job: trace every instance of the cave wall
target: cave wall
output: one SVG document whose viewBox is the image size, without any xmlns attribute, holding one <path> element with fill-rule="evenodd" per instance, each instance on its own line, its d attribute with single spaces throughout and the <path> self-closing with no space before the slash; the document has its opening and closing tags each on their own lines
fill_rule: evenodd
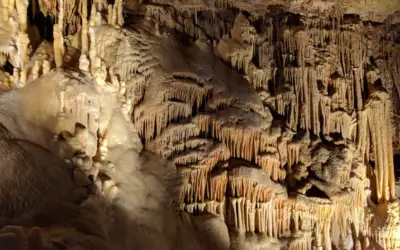
<svg viewBox="0 0 400 250">
<path fill-rule="evenodd" d="M 301 217 L 300 230 L 314 232 L 312 237 L 303 236 L 302 244 L 310 246 L 313 239 L 316 247 L 326 247 L 332 243 L 337 249 L 348 248 L 348 235 L 353 236 L 356 247 L 367 247 L 362 235 L 374 235 L 375 220 L 358 224 L 369 212 L 360 207 L 375 207 L 396 199 L 393 156 L 396 152 L 398 135 L 399 65 L 398 22 L 395 15 L 378 22 L 359 13 L 348 13 L 347 9 L 296 11 L 290 7 L 270 4 L 263 9 L 256 5 L 243 7 L 241 1 L 224 3 L 216 1 L 215 6 L 188 4 L 184 7 L 177 3 L 163 6 L 148 4 L 145 15 L 155 20 L 160 25 L 188 35 L 193 40 L 202 41 L 213 47 L 213 52 L 246 79 L 258 95 L 265 109 L 260 106 L 243 115 L 241 111 L 247 109 L 241 106 L 238 111 L 236 102 L 241 102 L 241 96 L 218 107 L 208 104 L 209 109 L 191 119 L 200 127 L 200 135 L 211 137 L 226 145 L 230 154 L 214 154 L 220 162 L 213 167 L 206 166 L 208 174 L 199 170 L 186 170 L 204 162 L 193 157 L 193 151 L 204 151 L 184 147 L 182 156 L 172 156 L 179 169 L 185 167 L 184 173 L 187 185 L 181 195 L 182 209 L 191 213 L 206 211 L 221 214 L 226 220 L 228 225 L 240 232 L 256 232 L 283 239 L 298 231 L 297 219 Z M 284 185 L 286 190 L 283 195 L 271 194 L 266 198 L 264 192 L 272 192 L 279 188 L 243 179 L 245 174 L 238 169 L 252 170 L 262 168 L 271 180 Z M 244 166 L 231 158 L 245 160 L 248 164 Z M 299 213 L 297 206 L 306 206 L 306 210 Z M 168 130 L 160 134 L 164 144 L 165 133 L 172 133 Z M 237 114 L 239 118 L 236 122 L 230 114 Z M 289 246 L 295 248 L 297 243 L 291 242 Z M 211 103 L 216 97 L 212 94 Z M 207 121 L 199 123 L 205 117 Z"/>
<path fill-rule="evenodd" d="M 128 136 L 141 141 L 145 150 L 156 153 L 175 166 L 177 173 L 173 199 L 176 210 L 197 218 L 209 213 L 219 217 L 230 231 L 230 248 L 238 249 L 398 249 L 399 213 L 396 192 L 394 155 L 399 153 L 400 49 L 398 5 L 394 1 L 378 4 L 373 1 L 350 2 L 292 1 L 99 1 L 2 1 L 1 37 L 1 89 L 5 92 L 14 90 L 29 93 L 30 83 L 37 81 L 71 81 L 76 78 L 106 95 L 92 99 L 74 92 L 73 87 L 57 92 L 61 108 L 50 112 L 63 114 L 71 108 L 71 116 L 77 116 L 93 136 L 83 135 L 71 124 L 61 123 L 47 129 L 55 135 L 66 129 L 80 140 L 90 141 L 86 154 L 93 159 L 88 168 L 95 167 L 95 162 L 104 163 L 111 148 L 125 143 Z M 77 71 L 72 77 L 50 75 L 68 70 Z M 27 120 L 44 123 L 40 118 L 28 116 Z M 116 116 L 108 106 L 114 106 L 121 112 Z M 32 135 L 29 139 L 38 143 L 39 139 Z M 47 138 L 40 141 L 46 148 Z M 368 8 L 376 10 L 368 15 Z"/>
</svg>

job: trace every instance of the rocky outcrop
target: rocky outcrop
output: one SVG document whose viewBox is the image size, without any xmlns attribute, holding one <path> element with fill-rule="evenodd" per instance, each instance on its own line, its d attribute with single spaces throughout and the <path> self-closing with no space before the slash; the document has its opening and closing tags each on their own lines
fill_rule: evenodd
<svg viewBox="0 0 400 250">
<path fill-rule="evenodd" d="M 393 0 L 377 4 L 370 1 L 124 1 L 63 1 L 2 1 L 3 25 L 0 29 L 2 67 L 0 100 L 4 107 L 0 111 L 0 135 L 2 140 L 20 139 L 47 149 L 49 154 L 65 160 L 74 176 L 72 182 L 89 190 L 78 208 L 88 212 L 95 207 L 104 208 L 105 213 L 98 212 L 100 230 L 89 231 L 96 243 L 117 249 L 212 249 L 393 249 L 399 248 L 399 211 L 396 193 L 394 156 L 399 131 L 397 109 L 400 99 L 398 14 L 394 12 L 400 8 Z M 43 41 L 38 45 L 31 31 L 40 24 L 40 12 L 55 19 L 52 41 Z M 88 235 L 87 229 L 70 222 L 67 229 Z M 52 237 L 31 236 L 40 238 L 40 245 L 49 245 Z M 165 160 L 154 162 L 155 156 L 140 158 L 150 152 L 157 154 Z M 44 235 L 51 234 L 55 228 L 45 226 Z M 17 222 L 17 226 L 30 228 L 30 223 Z M 37 231 L 24 229 L 29 237 Z M 75 220 L 86 220 L 78 215 Z M 71 237 L 63 232 L 60 237 Z"/>
</svg>

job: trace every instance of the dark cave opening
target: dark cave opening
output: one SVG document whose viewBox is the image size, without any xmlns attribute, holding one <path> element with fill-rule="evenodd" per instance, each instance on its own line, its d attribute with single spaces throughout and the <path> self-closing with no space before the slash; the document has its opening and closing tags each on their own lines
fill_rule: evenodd
<svg viewBox="0 0 400 250">
<path fill-rule="evenodd" d="M 393 158 L 393 160 L 395 171 L 395 176 L 397 178 L 395 179 L 400 178 L 400 154 L 395 154 Z"/>
<path fill-rule="evenodd" d="M 38 29 L 41 37 L 44 39 L 48 41 L 52 41 L 54 40 L 53 33 L 53 18 L 50 16 L 44 16 L 42 12 L 38 12 L 35 16 L 33 23 Z"/>
<path fill-rule="evenodd" d="M 31 1 L 29 2 L 28 11 L 28 20 L 30 24 L 34 25 L 38 28 L 40 35 L 40 37 L 48 41 L 53 41 L 53 25 L 54 21 L 52 16 L 49 15 L 45 16 L 40 10 L 39 2 L 37 1 Z"/>
<path fill-rule="evenodd" d="M 358 23 L 362 21 L 360 17 L 360 15 L 356 14 L 344 14 L 343 17 L 343 23 L 346 24 L 354 24 Z"/>
<path fill-rule="evenodd" d="M 2 67 L 4 70 L 5 71 L 11 75 L 13 75 L 14 70 L 14 66 L 7 60 L 3 66 Z"/>
<path fill-rule="evenodd" d="M 323 191 L 314 185 L 312 185 L 312 187 L 306 191 L 305 195 L 308 197 L 315 197 L 327 199 L 330 199 L 328 195 Z"/>
</svg>

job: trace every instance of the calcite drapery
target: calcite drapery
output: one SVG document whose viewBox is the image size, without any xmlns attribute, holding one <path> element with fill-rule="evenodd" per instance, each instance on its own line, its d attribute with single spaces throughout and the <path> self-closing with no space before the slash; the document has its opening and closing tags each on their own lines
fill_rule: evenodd
<svg viewBox="0 0 400 250">
<path fill-rule="evenodd" d="M 247 1 L 154 1 L 146 3 L 125 0 L 125 17 L 122 0 L 108 1 L 3 1 L 1 5 L 4 27 L 0 27 L 2 61 L 2 90 L 22 88 L 20 93 L 29 90 L 29 85 L 51 78 L 74 82 L 78 79 L 104 95 L 94 98 L 66 89 L 58 92 L 60 121 L 71 116 L 85 128 L 72 123 L 51 133 L 63 132 L 57 137 L 62 157 L 87 171 L 106 198 L 113 200 L 119 195 L 117 159 L 118 152 L 131 143 L 131 136 L 138 143 L 137 133 L 147 149 L 157 153 L 175 165 L 178 185 L 174 199 L 178 209 L 192 215 L 216 214 L 231 230 L 232 249 L 251 243 L 255 249 L 283 248 L 296 249 L 369 249 L 374 248 L 395 249 L 399 247 L 398 233 L 399 228 L 398 207 L 396 202 L 392 139 L 398 128 L 392 129 L 392 107 L 399 103 L 399 34 L 395 15 L 387 15 L 393 3 L 386 3 L 378 9 L 388 18 L 366 17 L 363 4 L 357 4 L 314 1 L 255 1 L 251 4 Z M 43 14 L 54 16 L 53 41 L 34 46 L 29 18 L 34 19 L 37 5 Z M 81 72 L 70 75 L 62 73 L 69 67 Z M 353 14 L 354 6 L 361 6 L 360 15 Z M 118 111 L 109 110 L 109 103 Z M 6 70 L 10 63 L 14 69 Z"/>
</svg>

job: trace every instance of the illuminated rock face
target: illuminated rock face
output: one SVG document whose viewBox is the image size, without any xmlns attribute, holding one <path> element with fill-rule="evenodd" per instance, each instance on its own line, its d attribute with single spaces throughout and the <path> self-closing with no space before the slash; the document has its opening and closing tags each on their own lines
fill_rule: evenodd
<svg viewBox="0 0 400 250">
<path fill-rule="evenodd" d="M 8 249 L 52 249 L 57 247 L 87 249 L 370 249 L 400 249 L 400 222 L 396 191 L 394 154 L 398 154 L 400 89 L 400 47 L 398 6 L 394 2 L 352 1 L 153 1 L 45 1 L 1 0 L 0 55 L 2 67 L 0 73 L 0 153 L 4 175 L 2 185 L 0 213 L 0 245 Z"/>
</svg>

